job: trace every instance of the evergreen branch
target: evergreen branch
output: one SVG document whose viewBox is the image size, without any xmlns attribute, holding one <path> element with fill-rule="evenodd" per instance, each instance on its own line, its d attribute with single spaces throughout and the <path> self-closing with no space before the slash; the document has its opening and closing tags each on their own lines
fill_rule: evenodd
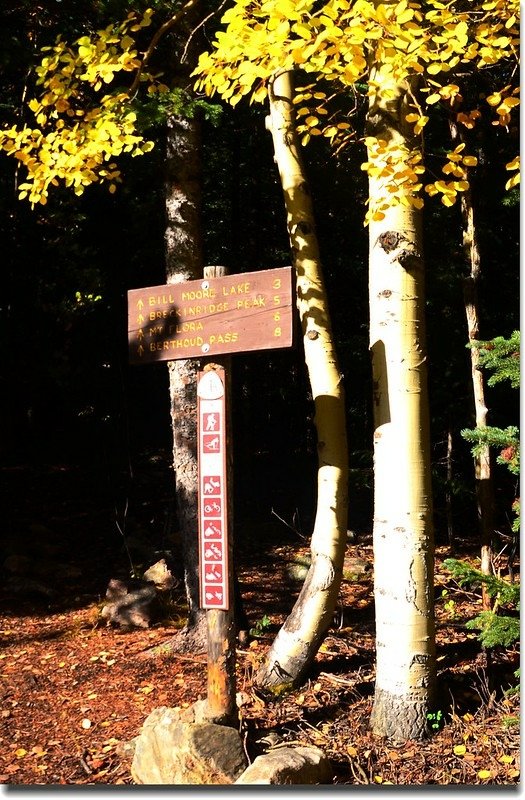
<svg viewBox="0 0 525 800">
<path fill-rule="evenodd" d="M 518 388 L 520 384 L 520 331 L 514 331 L 508 339 L 500 336 L 488 341 L 477 341 L 467 344 L 469 348 L 475 347 L 479 352 L 480 366 L 493 371 L 493 375 L 488 379 L 488 385 L 493 386 L 505 380 L 510 380 L 512 388 Z"/>
<path fill-rule="evenodd" d="M 487 592 L 491 598 L 498 597 L 499 605 L 512 605 L 519 611 L 520 605 L 520 586 L 517 582 L 512 584 L 505 580 L 494 575 L 486 575 L 477 569 L 464 562 L 454 559 L 449 558 L 444 561 L 444 567 L 451 572 L 453 577 L 461 587 L 476 584 L 482 584 L 486 586 Z"/>
</svg>

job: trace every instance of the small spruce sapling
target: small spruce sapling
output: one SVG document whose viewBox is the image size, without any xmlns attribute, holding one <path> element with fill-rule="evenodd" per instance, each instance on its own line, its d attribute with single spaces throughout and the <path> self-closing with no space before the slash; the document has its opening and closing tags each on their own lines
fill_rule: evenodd
<svg viewBox="0 0 525 800">
<path fill-rule="evenodd" d="M 512 583 L 497 576 L 484 574 L 464 562 L 448 558 L 444 563 L 460 586 L 484 585 L 489 595 L 495 602 L 492 610 L 482 612 L 466 624 L 467 628 L 480 630 L 479 638 L 483 646 L 489 648 L 496 646 L 508 647 L 520 638 L 519 616 L 520 604 L 520 583 Z M 520 386 L 520 332 L 515 330 L 508 340 L 501 336 L 486 342 L 474 342 L 472 346 L 480 348 L 480 366 L 493 371 L 487 384 L 491 386 L 508 379 L 514 389 Z M 513 475 L 518 476 L 520 459 L 519 430 L 515 425 L 503 429 L 489 426 L 483 429 L 469 430 L 462 431 L 462 436 L 473 445 L 472 450 L 475 455 L 476 450 L 487 444 L 500 450 L 496 462 L 505 465 Z M 517 537 L 520 527 L 520 500 L 516 498 L 512 507 L 516 515 L 511 528 Z"/>
</svg>

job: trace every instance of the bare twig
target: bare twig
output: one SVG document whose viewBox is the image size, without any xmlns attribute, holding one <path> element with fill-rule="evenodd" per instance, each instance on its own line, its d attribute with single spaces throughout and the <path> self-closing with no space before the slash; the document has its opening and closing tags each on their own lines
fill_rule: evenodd
<svg viewBox="0 0 525 800">
<path fill-rule="evenodd" d="M 199 29 L 205 25 L 208 20 L 221 11 L 228 1 L 229 0 L 224 0 L 218 7 L 204 18 L 190 33 L 185 44 L 181 58 L 181 63 L 185 61 L 190 43 L 193 37 Z"/>
<path fill-rule="evenodd" d="M 128 92 L 128 96 L 131 100 L 136 96 L 139 86 L 142 74 L 161 38 L 179 22 L 181 18 L 198 4 L 200 0 L 188 0 L 182 8 L 161 26 L 156 32 L 151 40 L 136 74 L 132 84 Z"/>
</svg>

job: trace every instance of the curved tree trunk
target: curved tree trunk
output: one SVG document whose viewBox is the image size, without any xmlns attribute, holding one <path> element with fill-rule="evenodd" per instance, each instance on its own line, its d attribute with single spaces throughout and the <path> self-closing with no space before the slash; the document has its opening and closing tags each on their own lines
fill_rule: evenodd
<svg viewBox="0 0 525 800">
<path fill-rule="evenodd" d="M 284 72 L 275 76 L 270 93 L 270 114 L 268 122 L 273 138 L 276 159 L 282 183 L 287 214 L 287 222 L 297 280 L 297 301 L 301 322 L 305 355 L 314 401 L 319 456 L 317 513 L 311 542 L 311 566 L 295 606 L 279 632 L 256 678 L 257 685 L 278 694 L 299 684 L 303 679 L 314 658 L 332 620 L 341 581 L 347 529 L 347 483 L 348 475 L 344 391 L 335 353 L 309 190 L 298 151 L 294 120 L 291 73 Z"/>
<path fill-rule="evenodd" d="M 421 233 L 421 213 L 411 205 L 396 204 L 386 209 L 384 219 L 370 222 L 370 344 L 372 353 L 374 396 L 374 551 L 377 667 L 374 703 L 371 724 L 376 734 L 399 740 L 423 738 L 427 730 L 427 715 L 432 708 L 435 682 L 435 651 L 433 605 L 433 530 L 430 467 L 430 447 L 426 365 L 424 279 Z M 368 122 L 370 135 L 396 145 L 408 155 L 413 143 L 406 123 L 408 86 L 383 85 L 384 78 L 379 66 L 371 69 L 371 81 L 377 81 L 375 96 L 371 97 Z M 370 203 L 387 196 L 387 178 L 369 177 Z M 374 152 L 369 152 L 369 160 L 374 161 Z"/>
</svg>

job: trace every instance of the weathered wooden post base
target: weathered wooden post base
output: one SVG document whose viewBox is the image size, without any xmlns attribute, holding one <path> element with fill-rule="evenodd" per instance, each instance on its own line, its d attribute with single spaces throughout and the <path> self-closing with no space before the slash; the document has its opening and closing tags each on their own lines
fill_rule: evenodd
<svg viewBox="0 0 525 800">
<path fill-rule="evenodd" d="M 208 643 L 208 672 L 206 718 L 211 722 L 237 728 L 239 723 L 238 711 L 236 701 L 236 689 L 235 672 L 236 664 L 235 653 L 236 637 L 234 611 L 231 607 L 228 611 L 213 609 L 207 609 Z"/>
</svg>

